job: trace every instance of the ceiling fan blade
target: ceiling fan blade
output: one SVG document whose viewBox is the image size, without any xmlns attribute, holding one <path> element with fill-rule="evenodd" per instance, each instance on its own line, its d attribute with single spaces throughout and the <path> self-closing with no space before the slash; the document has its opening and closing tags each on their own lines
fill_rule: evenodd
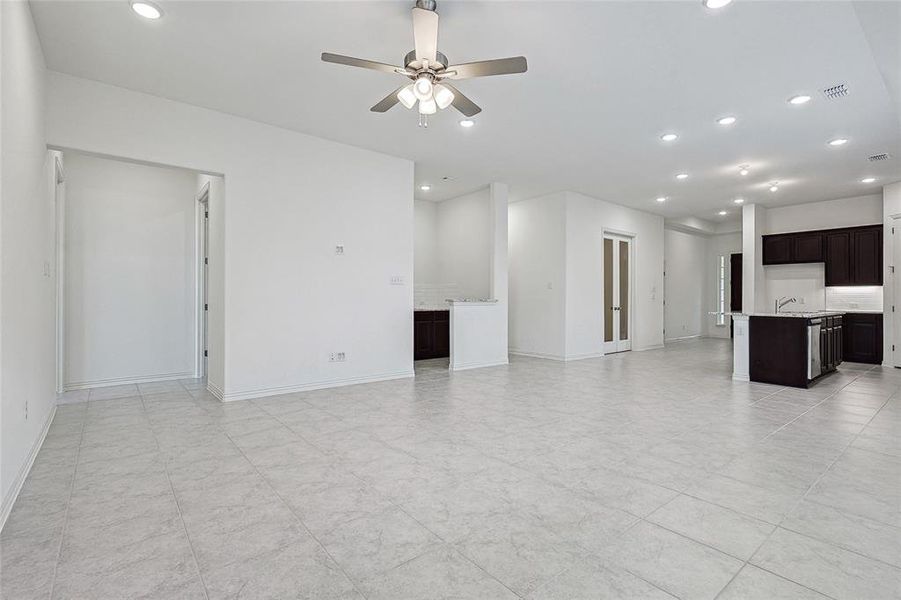
<svg viewBox="0 0 901 600">
<path fill-rule="evenodd" d="M 371 107 L 370 111 L 373 112 L 384 113 L 400 102 L 397 95 L 405 86 L 401 86 L 389 94 L 375 105 Z"/>
<path fill-rule="evenodd" d="M 437 62 L 438 25 L 439 21 L 439 15 L 434 11 L 414 7 L 412 10 L 414 37 L 415 55 L 418 60 L 426 59 L 430 62 Z"/>
<path fill-rule="evenodd" d="M 455 80 L 479 77 L 509 74 L 522 73 L 527 71 L 527 63 L 526 58 L 522 56 L 507 58 L 497 59 L 467 63 L 447 67 L 446 72 L 456 72 L 446 77 Z"/>
<path fill-rule="evenodd" d="M 399 68 L 395 66 L 368 60 L 356 58 L 348 56 L 324 52 L 321 55 L 321 61 L 332 63 L 375 70 L 390 73 L 396 73 Z"/>
<path fill-rule="evenodd" d="M 481 112 L 481 108 L 464 95 L 456 88 L 445 81 L 441 84 L 450 89 L 450 90 L 454 95 L 454 99 L 452 102 L 452 106 L 453 106 L 466 117 L 471 117 Z"/>
</svg>

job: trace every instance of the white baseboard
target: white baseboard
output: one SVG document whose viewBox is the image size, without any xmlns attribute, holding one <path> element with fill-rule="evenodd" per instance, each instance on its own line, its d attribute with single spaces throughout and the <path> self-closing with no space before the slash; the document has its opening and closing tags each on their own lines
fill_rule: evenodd
<svg viewBox="0 0 901 600">
<path fill-rule="evenodd" d="M 680 337 L 668 338 L 664 340 L 664 345 L 668 342 L 676 342 L 700 338 L 703 336 L 700 334 L 696 334 L 694 335 L 684 336 Z"/>
<path fill-rule="evenodd" d="M 410 370 L 358 377 L 320 381 L 303 384 L 288 386 L 247 390 L 236 392 L 226 392 L 222 394 L 221 401 L 226 402 L 259 398 L 290 393 L 307 391 L 367 383 L 414 377 L 414 370 Z"/>
<path fill-rule="evenodd" d="M 648 346 L 644 347 L 638 348 L 633 348 L 633 351 L 639 352 L 641 351 L 645 351 L 658 349 L 662 349 L 664 348 L 664 344 L 656 344 Z"/>
<path fill-rule="evenodd" d="M 594 352 L 579 354 L 568 355 L 563 359 L 568 362 L 571 361 L 586 360 L 584 359 L 599 358 L 606 356 L 602 350 L 601 352 Z"/>
<path fill-rule="evenodd" d="M 212 382 L 208 381 L 206 390 L 212 394 L 222 402 L 224 394 L 221 389 Z"/>
<path fill-rule="evenodd" d="M 474 369 L 508 365 L 510 360 L 506 359 L 501 361 L 484 363 L 467 363 L 460 365 L 455 364 L 450 367 L 450 371 L 461 371 Z"/>
<path fill-rule="evenodd" d="M 58 407 L 54 405 L 27 457 L 20 469 L 7 495 L 3 498 L 2 505 L 0 505 L 0 530 L 2 530 L 29 473 L 39 451 L 46 437 Z"/>
<path fill-rule="evenodd" d="M 732 379 L 736 381 L 740 381 L 749 382 L 750 380 L 749 376 L 745 375 L 739 375 L 733 374 Z"/>
<path fill-rule="evenodd" d="M 548 354 L 544 353 L 530 352 L 513 349 L 509 349 L 509 354 L 519 356 L 559 361 L 565 361 L 566 357 L 562 355 Z"/>
<path fill-rule="evenodd" d="M 128 377 L 66 383 L 64 386 L 64 391 L 69 391 L 92 388 L 107 387 L 118 385 L 148 383 L 193 378 L 193 371 L 185 371 L 185 372 L 157 374 L 137 377 Z"/>
</svg>

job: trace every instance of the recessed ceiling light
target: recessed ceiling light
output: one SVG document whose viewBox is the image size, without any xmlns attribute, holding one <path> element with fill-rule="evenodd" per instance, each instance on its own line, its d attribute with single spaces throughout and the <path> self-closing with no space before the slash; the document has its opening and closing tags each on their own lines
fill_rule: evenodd
<svg viewBox="0 0 901 600">
<path fill-rule="evenodd" d="M 874 177 L 867 177 L 862 179 L 861 178 L 861 183 L 872 183 L 876 181 L 876 178 Z"/>
<path fill-rule="evenodd" d="M 739 172 L 741 176 L 747 176 L 749 173 L 749 168 L 747 165 L 743 165 L 739 167 Z"/>
<path fill-rule="evenodd" d="M 734 124 L 738 119 L 734 116 L 725 116 L 718 119 L 717 122 L 720 125 L 726 126 Z"/>
<path fill-rule="evenodd" d="M 131 6 L 132 10 L 142 17 L 153 20 L 158 19 L 162 16 L 162 10 L 156 5 L 145 0 L 131 2 Z"/>
<path fill-rule="evenodd" d="M 703 0 L 703 5 L 710 9 L 717 9 L 722 8 L 731 3 L 732 0 Z"/>
<path fill-rule="evenodd" d="M 788 99 L 788 102 L 793 105 L 800 105 L 805 104 L 811 100 L 811 97 L 808 95 L 797 95 Z"/>
<path fill-rule="evenodd" d="M 838 138 L 831 140 L 827 143 L 831 146 L 840 146 L 845 144 L 849 141 L 848 140 L 844 138 Z"/>
<path fill-rule="evenodd" d="M 728 214 L 727 211 L 723 210 L 721 212 L 720 210 L 718 214 L 721 216 L 724 216 Z"/>
<path fill-rule="evenodd" d="M 662 135 L 661 135 L 660 139 L 663 141 L 668 142 L 676 140 L 678 137 L 678 135 L 674 133 L 666 133 Z"/>
<path fill-rule="evenodd" d="M 469 128 L 473 127 L 475 123 L 473 120 L 469 119 L 464 119 L 459 122 L 460 126 L 464 127 L 465 128 Z"/>
<path fill-rule="evenodd" d="M 772 192 L 777 192 L 779 188 L 778 186 L 778 182 L 774 182 L 770 185 L 772 186 L 768 189 Z"/>
<path fill-rule="evenodd" d="M 425 191 L 429 191 L 431 188 L 431 186 L 427 184 L 424 184 L 420 186 L 420 190 Z"/>
<path fill-rule="evenodd" d="M 737 198 L 732 201 L 736 204 L 742 204 L 744 201 L 744 199 L 742 198 Z"/>
<path fill-rule="evenodd" d="M 656 198 L 656 200 L 658 203 L 662 203 L 666 201 L 668 199 L 665 197 L 660 197 Z"/>
<path fill-rule="evenodd" d="M 686 173 L 680 173 L 676 175 L 676 179 L 679 180 L 684 180 L 688 178 L 688 174 Z"/>
</svg>

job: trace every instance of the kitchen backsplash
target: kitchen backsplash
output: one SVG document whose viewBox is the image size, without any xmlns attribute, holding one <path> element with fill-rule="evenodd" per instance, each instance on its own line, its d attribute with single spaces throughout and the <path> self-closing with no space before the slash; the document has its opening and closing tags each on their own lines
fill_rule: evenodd
<svg viewBox="0 0 901 600">
<path fill-rule="evenodd" d="M 883 311 L 883 286 L 838 286 L 838 287 L 825 287 L 825 300 L 827 309 L 844 310 L 852 311 L 854 310 Z"/>
<path fill-rule="evenodd" d="M 458 285 L 451 283 L 443 283 L 441 284 L 414 284 L 414 307 L 421 307 L 440 308 L 448 306 L 445 300 L 449 298 L 460 298 L 460 291 Z"/>
</svg>

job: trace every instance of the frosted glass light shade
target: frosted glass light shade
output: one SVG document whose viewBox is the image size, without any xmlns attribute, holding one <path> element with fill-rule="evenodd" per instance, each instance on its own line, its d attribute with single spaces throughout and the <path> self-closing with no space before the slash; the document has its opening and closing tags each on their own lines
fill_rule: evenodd
<svg viewBox="0 0 901 600">
<path fill-rule="evenodd" d="M 429 115 L 434 114 L 437 110 L 437 105 L 435 99 L 429 99 L 425 100 L 420 100 L 419 105 L 419 113 L 422 114 Z"/>
<path fill-rule="evenodd" d="M 452 103 L 455 97 L 453 93 L 445 86 L 439 84 L 439 85 L 434 86 L 434 99 L 439 109 L 445 109 Z"/>
<path fill-rule="evenodd" d="M 397 94 L 398 101 L 407 109 L 411 109 L 415 104 L 417 99 L 413 90 L 413 83 L 400 90 Z"/>
<path fill-rule="evenodd" d="M 433 87 L 432 82 L 427 78 L 421 77 L 415 81 L 413 85 L 413 90 L 416 97 L 421 101 L 431 99 L 433 92 Z"/>
</svg>

